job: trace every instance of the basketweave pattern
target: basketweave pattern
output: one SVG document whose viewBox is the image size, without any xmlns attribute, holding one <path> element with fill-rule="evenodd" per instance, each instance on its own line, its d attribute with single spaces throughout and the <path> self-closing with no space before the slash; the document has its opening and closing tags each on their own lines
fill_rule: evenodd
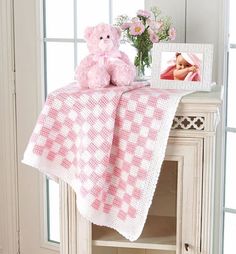
<svg viewBox="0 0 236 254">
<path fill-rule="evenodd" d="M 158 125 L 158 121 L 162 119 L 164 112 L 158 105 L 169 98 L 168 94 L 158 94 L 152 95 L 153 91 L 149 90 L 134 91 L 131 93 L 124 94 L 120 101 L 115 123 L 115 127 L 109 163 L 109 167 L 105 168 L 104 174 L 102 178 L 106 182 L 101 184 L 99 189 L 94 192 L 97 196 L 92 205 L 96 209 L 100 210 L 106 213 L 115 213 L 119 219 L 124 220 L 128 218 L 135 218 L 137 213 L 137 204 L 142 196 L 143 188 L 145 180 L 148 174 L 148 170 L 150 166 Z M 91 174 L 86 178 L 91 182 Z M 98 182 L 101 177 L 97 177 Z"/>
<path fill-rule="evenodd" d="M 112 131 L 114 126 L 115 110 L 119 100 L 120 94 L 128 88 L 116 88 L 116 91 L 111 89 L 103 91 L 99 91 L 92 93 L 89 91 L 86 93 L 78 94 L 78 89 L 70 89 L 71 93 L 68 93 L 67 89 L 62 89 L 48 96 L 47 100 L 39 117 L 35 128 L 30 140 L 30 143 L 34 144 L 33 153 L 39 156 L 43 156 L 68 170 L 74 166 L 81 168 L 88 162 L 93 166 L 97 165 L 99 160 L 102 163 L 107 160 L 107 156 L 106 152 L 112 139 Z M 91 158 L 93 151 L 95 156 Z"/>
<path fill-rule="evenodd" d="M 144 224 L 148 208 L 147 204 L 152 197 L 154 190 L 150 191 L 146 188 L 147 182 L 153 182 L 152 178 L 156 173 L 150 170 L 154 149 L 162 128 L 170 128 L 173 117 L 167 120 L 171 123 L 166 127 L 166 120 L 170 117 L 167 110 L 172 103 L 173 97 L 181 97 L 181 93 L 173 90 L 162 90 L 146 87 L 145 83 L 130 87 L 117 87 L 94 90 L 84 90 L 80 91 L 73 85 L 59 90 L 49 95 L 38 120 L 25 153 L 23 162 L 38 168 L 49 176 L 61 178 L 67 182 L 75 190 L 77 197 L 77 205 L 82 214 L 96 224 L 113 227 L 130 240 L 136 239 L 140 233 L 140 229 Z M 126 232 L 126 227 L 133 232 L 133 236 Z M 158 179 L 154 179 L 155 186 Z M 165 147 L 168 135 L 163 146 Z M 160 171 L 160 167 L 154 170 Z"/>
</svg>

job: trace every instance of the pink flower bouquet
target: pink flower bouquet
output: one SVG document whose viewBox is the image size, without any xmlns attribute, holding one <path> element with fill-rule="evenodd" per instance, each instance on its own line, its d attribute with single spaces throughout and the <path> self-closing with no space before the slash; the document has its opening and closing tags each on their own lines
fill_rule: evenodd
<svg viewBox="0 0 236 254">
<path fill-rule="evenodd" d="M 152 7 L 150 11 L 144 10 L 137 10 L 137 17 L 130 18 L 126 15 L 121 15 L 117 17 L 116 25 L 120 27 L 123 33 L 123 40 L 127 42 L 131 43 L 131 45 L 137 49 L 137 54 L 135 58 L 134 63 L 138 70 L 139 74 L 144 75 L 145 69 L 146 67 L 150 67 L 151 63 L 151 50 L 153 46 L 153 43 L 157 43 L 163 41 L 167 41 L 174 40 L 176 36 L 176 31 L 174 27 L 172 27 L 171 18 L 169 17 L 160 17 L 161 11 L 156 7 Z"/>
</svg>

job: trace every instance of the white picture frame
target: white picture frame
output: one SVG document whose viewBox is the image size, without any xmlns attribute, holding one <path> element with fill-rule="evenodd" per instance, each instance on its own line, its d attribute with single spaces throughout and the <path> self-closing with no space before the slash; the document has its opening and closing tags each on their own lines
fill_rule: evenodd
<svg viewBox="0 0 236 254">
<path fill-rule="evenodd" d="M 197 44 L 175 43 L 156 43 L 153 45 L 152 60 L 151 87 L 154 87 L 166 89 L 177 89 L 199 91 L 210 91 L 212 86 L 212 75 L 213 53 L 213 44 Z"/>
</svg>

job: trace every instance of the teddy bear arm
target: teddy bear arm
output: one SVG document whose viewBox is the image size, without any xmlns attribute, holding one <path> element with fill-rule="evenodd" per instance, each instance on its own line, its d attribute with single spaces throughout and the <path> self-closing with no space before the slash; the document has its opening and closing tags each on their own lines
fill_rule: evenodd
<svg viewBox="0 0 236 254">
<path fill-rule="evenodd" d="M 90 55 L 82 59 L 80 63 L 76 69 L 75 74 L 75 78 L 79 83 L 81 87 L 88 87 L 87 80 L 87 74 L 91 67 L 94 66 L 95 63 L 94 62 L 91 55 Z"/>
<path fill-rule="evenodd" d="M 117 85 L 119 86 L 130 85 L 134 79 L 135 77 L 135 67 L 129 60 L 127 64 L 123 59 L 118 58 L 120 59 L 114 60 L 110 67 L 110 71 L 111 75 L 112 83 Z"/>
<path fill-rule="evenodd" d="M 83 70 L 81 71 L 86 70 L 88 70 L 86 69 L 93 67 L 91 66 L 95 65 L 95 63 L 93 59 L 93 57 L 94 56 L 91 55 L 87 56 L 83 59 L 81 61 L 78 67 L 78 69 Z"/>
</svg>

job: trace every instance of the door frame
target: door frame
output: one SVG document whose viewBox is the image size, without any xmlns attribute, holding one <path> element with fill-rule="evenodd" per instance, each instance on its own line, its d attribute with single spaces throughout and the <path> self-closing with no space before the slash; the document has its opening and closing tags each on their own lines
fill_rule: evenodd
<svg viewBox="0 0 236 254">
<path fill-rule="evenodd" d="M 44 101 L 44 85 L 43 48 L 43 38 L 42 34 L 43 30 L 42 9 L 42 5 L 43 1 L 38 0 L 34 1 L 28 0 L 10 0 L 13 2 L 14 18 L 14 44 L 15 58 L 15 83 L 16 111 L 15 111 L 17 122 L 16 134 L 17 154 L 18 203 L 19 225 L 20 231 L 19 236 L 20 250 L 24 253 L 53 254 L 59 253 L 59 245 L 48 241 L 47 232 L 47 213 L 46 190 L 45 177 L 36 170 L 21 163 L 25 149 Z"/>
<path fill-rule="evenodd" d="M 1 117 L 0 132 L 0 162 L 1 160 L 0 173 L 1 177 L 0 182 L 1 189 L 0 194 L 0 230 L 0 253 L 17 253 L 19 249 L 18 239 L 19 235 L 18 205 L 18 201 L 17 188 L 18 190 L 17 179 L 16 146 L 16 124 L 15 103 L 14 60 L 14 40 L 13 17 L 13 0 L 2 0 L 0 3 L 0 15 L 1 19 L 0 26 L 0 84 L 0 113 Z"/>
</svg>

